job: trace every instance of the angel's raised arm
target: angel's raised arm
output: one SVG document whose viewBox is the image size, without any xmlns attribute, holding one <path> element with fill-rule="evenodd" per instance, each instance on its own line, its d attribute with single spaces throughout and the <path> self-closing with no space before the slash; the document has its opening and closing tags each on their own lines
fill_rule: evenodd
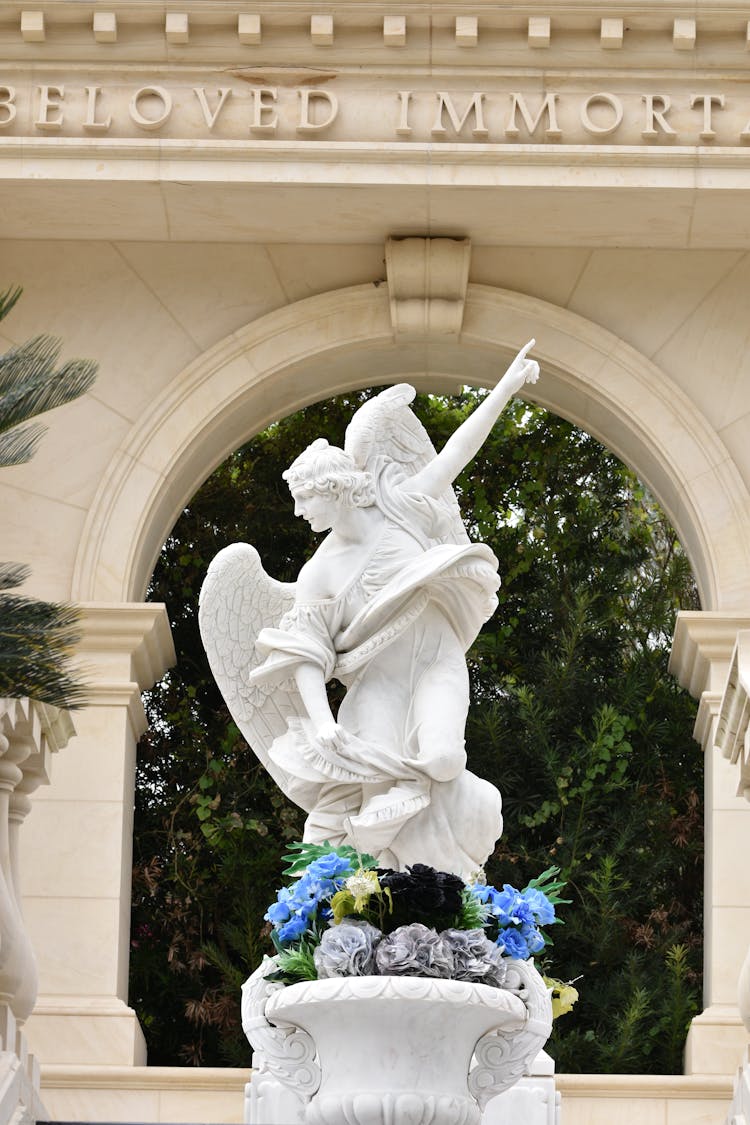
<svg viewBox="0 0 750 1125">
<path fill-rule="evenodd" d="M 402 489 L 438 497 L 449 487 L 461 471 L 479 451 L 504 407 L 526 382 L 536 383 L 539 373 L 539 364 L 527 358 L 527 352 L 536 344 L 533 338 L 521 350 L 511 364 L 502 378 L 490 393 L 452 435 L 438 455 L 402 484 Z"/>
</svg>

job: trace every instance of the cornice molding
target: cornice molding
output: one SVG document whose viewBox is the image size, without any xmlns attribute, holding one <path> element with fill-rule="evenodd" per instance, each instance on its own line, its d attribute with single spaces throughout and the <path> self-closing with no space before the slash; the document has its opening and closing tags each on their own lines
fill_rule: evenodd
<svg viewBox="0 0 750 1125">
<path fill-rule="evenodd" d="M 669 672 L 676 677 L 681 686 L 687 689 L 694 698 L 699 698 L 704 691 L 716 692 L 722 690 L 736 641 L 738 631 L 750 628 L 750 616 L 738 613 L 734 614 L 717 611 L 683 611 L 678 613 L 669 665 Z"/>
<path fill-rule="evenodd" d="M 99 703 L 121 702 L 120 695 L 123 691 L 128 701 L 133 694 L 150 688 L 175 661 L 176 657 L 165 605 L 157 603 L 137 603 L 85 603 L 79 606 L 81 613 L 80 627 L 82 635 L 77 652 L 84 662 L 110 654 L 123 655 L 130 658 L 134 683 L 111 680 L 111 674 L 103 667 L 100 680 L 91 687 Z M 117 699 L 111 697 L 113 690 L 117 695 Z"/>
<path fill-rule="evenodd" d="M 45 1064 L 41 1069 L 44 1087 L 79 1090 L 87 1089 L 156 1090 L 176 1088 L 188 1091 L 210 1091 L 234 1093 L 241 1099 L 242 1093 L 253 1072 L 249 1069 L 200 1067 L 120 1066 L 106 1066 L 59 1064 Z M 54 1008 L 47 1004 L 45 1011 L 49 1010 L 53 1014 L 63 1014 L 68 1010 L 61 1006 Z M 70 1009 L 71 1014 L 80 1014 L 80 1007 Z M 122 1014 L 120 1009 L 115 1009 L 111 1014 L 117 1016 Z M 107 1011 L 97 1011 L 97 1015 L 109 1015 Z"/>
<path fill-rule="evenodd" d="M 240 1093 L 253 1073 L 250 1069 L 196 1067 L 131 1067 L 62 1065 L 46 1064 L 41 1069 L 44 1086 L 49 1088 L 146 1090 L 178 1087 L 191 1090 L 214 1090 Z M 725 1076 L 562 1074 L 555 1075 L 556 1087 L 568 1098 L 659 1098 L 699 1100 L 730 1099 L 733 1079 Z"/>
<path fill-rule="evenodd" d="M 7 733 L 23 728 L 25 737 L 30 737 L 40 748 L 43 744 L 50 752 L 56 752 L 66 747 L 70 738 L 75 735 L 75 728 L 70 713 L 47 704 L 25 698 L 0 698 L 0 727 Z"/>
<path fill-rule="evenodd" d="M 591 168 L 596 183 L 602 185 L 601 169 L 615 169 L 613 184 L 621 184 L 616 169 L 667 168 L 690 174 L 683 186 L 695 191 L 694 172 L 703 168 L 733 170 L 750 168 L 750 147 L 677 146 L 673 147 L 517 144 L 440 144 L 401 142 L 373 144 L 369 142 L 276 142 L 191 139 L 36 138 L 0 136 L 0 161 L 22 157 L 53 161 L 122 160 L 137 162 L 149 159 L 149 168 L 134 170 L 133 179 L 152 180 L 155 167 L 161 180 L 184 180 L 184 175 L 170 164 L 181 161 L 208 165 L 212 162 L 236 161 L 246 166 L 248 181 L 262 181 L 269 175 L 277 182 L 277 171 L 265 173 L 265 167 L 292 162 L 310 166 L 321 165 L 381 166 L 389 155 L 388 168 L 395 169 L 402 165 L 425 166 L 433 183 L 436 169 L 468 163 L 473 168 L 495 169 L 501 152 L 503 167 Z M 398 183 L 398 173 L 393 170 L 391 178 Z M 309 183 L 308 172 L 298 178 Z M 59 178 L 51 165 L 52 178 Z M 40 178 L 40 170 L 35 168 L 35 178 Z"/>
<path fill-rule="evenodd" d="M 358 65 L 387 59 L 390 66 L 399 58 L 412 61 L 423 55 L 442 66 L 450 55 L 467 63 L 491 47 L 525 54 L 532 66 L 546 67 L 557 50 L 570 51 L 574 35 L 576 52 L 589 52 L 592 66 L 632 65 L 644 49 L 661 52 L 679 65 L 692 68 L 696 57 L 710 47 L 713 63 L 748 47 L 748 5 L 704 0 L 685 9 L 684 3 L 651 1 L 618 8 L 587 0 L 547 0 L 543 8 L 531 2 L 500 6 L 493 0 L 417 2 L 413 0 L 340 0 L 332 5 L 320 0 L 253 0 L 241 6 L 221 0 L 119 0 L 97 4 L 83 0 L 5 0 L 0 25 L 0 56 L 27 59 L 100 57 L 118 61 L 129 57 L 180 64 L 191 61 L 207 50 L 214 57 L 231 49 L 238 62 L 276 55 L 282 42 L 287 64 L 297 62 L 301 54 L 325 62 L 356 50 Z"/>
<path fill-rule="evenodd" d="M 567 1098 L 624 1098 L 713 1099 L 730 1098 L 733 1081 L 731 1077 L 707 1075 L 623 1075 L 587 1074 L 557 1074 L 555 1078 L 556 1088 Z M 637 1114 L 637 1107 L 629 1107 Z M 733 1026 L 739 1021 L 735 1018 Z"/>
</svg>

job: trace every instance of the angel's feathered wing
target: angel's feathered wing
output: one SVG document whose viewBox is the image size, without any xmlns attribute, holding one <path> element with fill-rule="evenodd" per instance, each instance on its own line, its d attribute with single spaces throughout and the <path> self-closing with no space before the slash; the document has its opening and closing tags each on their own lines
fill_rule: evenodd
<svg viewBox="0 0 750 1125">
<path fill-rule="evenodd" d="M 271 761 L 268 752 L 275 738 L 286 733 L 290 719 L 305 716 L 305 707 L 292 681 L 267 691 L 249 684 L 248 675 L 262 660 L 255 648 L 256 637 L 264 627 L 275 627 L 295 602 L 295 584 L 277 582 L 265 572 L 257 551 L 250 544 L 236 543 L 219 552 L 210 565 L 199 596 L 199 627 L 211 670 L 234 721 L 260 761 L 285 794 L 307 811 L 314 806 L 320 786 L 293 777 Z"/>
<path fill-rule="evenodd" d="M 402 465 L 407 475 L 414 475 L 437 455 L 425 428 L 409 407 L 416 394 L 414 387 L 404 383 L 388 388 L 361 406 L 353 416 L 346 430 L 345 449 L 360 467 L 370 469 L 374 460 L 379 457 Z"/>
<path fill-rule="evenodd" d="M 416 395 L 415 388 L 409 384 L 403 383 L 388 388 L 359 408 L 347 427 L 344 447 L 360 468 L 370 471 L 377 478 L 385 479 L 382 475 L 385 466 L 398 466 L 402 478 L 414 476 L 437 455 L 428 433 L 410 407 Z M 456 543 L 465 543 L 467 538 L 454 490 L 450 488 L 439 498 L 446 512 L 451 529 L 447 540 Z"/>
</svg>

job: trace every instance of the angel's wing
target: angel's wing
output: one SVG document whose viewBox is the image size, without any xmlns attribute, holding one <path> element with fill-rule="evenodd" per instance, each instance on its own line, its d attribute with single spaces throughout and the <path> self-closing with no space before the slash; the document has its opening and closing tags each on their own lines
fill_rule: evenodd
<svg viewBox="0 0 750 1125">
<path fill-rule="evenodd" d="M 275 738 L 286 733 L 290 718 L 304 716 L 306 712 L 293 680 L 267 690 L 248 684 L 249 674 L 262 660 L 254 645 L 261 628 L 276 626 L 295 601 L 295 584 L 277 582 L 265 572 L 257 551 L 250 544 L 234 543 L 223 550 L 211 561 L 199 597 L 199 628 L 211 670 L 234 721 L 256 755 L 283 792 L 308 812 L 315 803 L 319 786 L 297 780 L 270 761 L 268 752 Z"/>
<path fill-rule="evenodd" d="M 417 394 L 411 385 L 403 383 L 390 387 L 360 407 L 351 420 L 346 430 L 344 447 L 361 469 L 372 469 L 374 460 L 379 456 L 402 465 L 407 475 L 414 475 L 437 455 L 425 428 L 409 407 Z"/>
<path fill-rule="evenodd" d="M 346 430 L 344 448 L 354 459 L 359 468 L 369 470 L 380 483 L 380 505 L 399 522 L 397 498 L 392 487 L 393 476 L 383 473 L 384 467 L 396 465 L 402 480 L 414 476 L 437 456 L 429 435 L 411 408 L 416 392 L 410 384 L 402 383 L 389 388 L 361 406 L 353 417 Z M 444 512 L 442 521 L 447 529 L 432 541 L 462 543 L 468 541 L 455 493 L 451 487 L 437 499 Z"/>
</svg>

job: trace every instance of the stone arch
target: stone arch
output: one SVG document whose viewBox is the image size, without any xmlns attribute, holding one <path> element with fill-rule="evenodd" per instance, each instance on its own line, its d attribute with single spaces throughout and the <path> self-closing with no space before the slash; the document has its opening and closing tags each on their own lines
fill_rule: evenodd
<svg viewBox="0 0 750 1125">
<path fill-rule="evenodd" d="M 426 391 L 466 382 L 490 385 L 503 361 L 533 335 L 544 376 L 533 389 L 534 400 L 587 429 L 627 462 L 658 496 L 686 548 L 698 582 L 704 610 L 738 609 L 750 599 L 750 495 L 728 451 L 703 415 L 664 372 L 614 334 L 560 307 L 517 293 L 479 285 L 468 286 L 461 336 L 430 336 L 395 341 L 386 286 L 374 284 L 338 290 L 297 302 L 256 320 L 207 351 L 173 380 L 129 433 L 105 472 L 82 533 L 71 592 L 76 601 L 113 602 L 142 600 L 155 559 L 182 506 L 212 470 L 234 448 L 274 420 L 310 402 L 362 386 L 407 379 Z"/>
</svg>

